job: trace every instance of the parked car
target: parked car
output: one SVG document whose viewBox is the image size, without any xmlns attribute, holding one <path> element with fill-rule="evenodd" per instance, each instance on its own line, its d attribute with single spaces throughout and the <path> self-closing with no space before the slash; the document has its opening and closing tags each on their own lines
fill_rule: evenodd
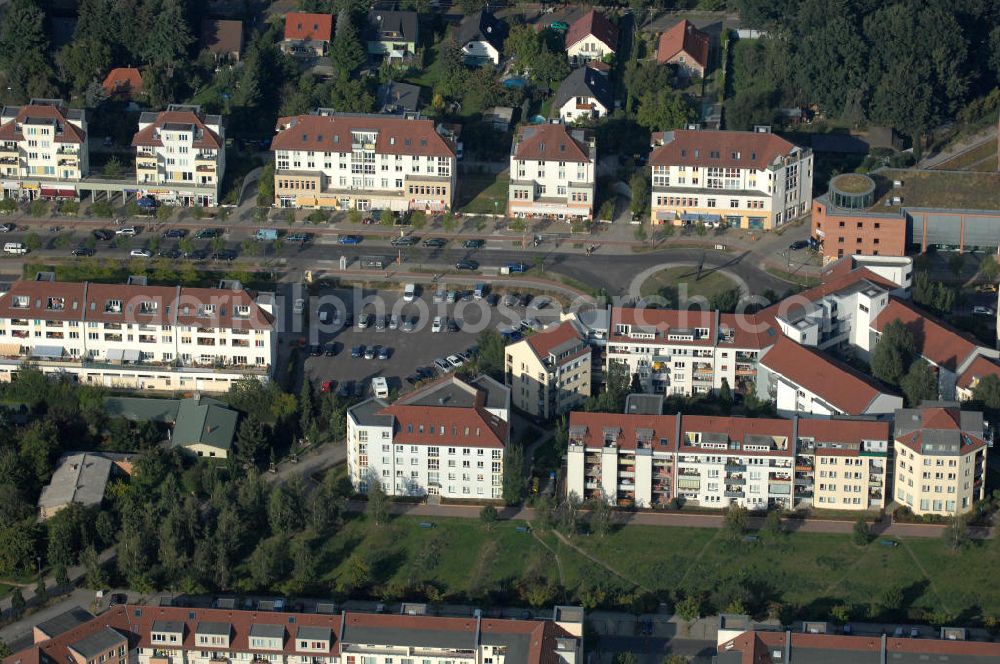
<svg viewBox="0 0 1000 664">
<path fill-rule="evenodd" d="M 460 328 L 458 324 L 454 319 L 450 319 L 447 324 L 447 328 L 450 333 L 458 332 Z"/>
<path fill-rule="evenodd" d="M 221 250 L 223 251 L 216 252 L 212 254 L 211 259 L 217 261 L 231 261 L 235 260 L 237 256 L 237 252 L 233 250 Z"/>
<path fill-rule="evenodd" d="M 343 235 L 338 238 L 338 243 L 342 245 L 359 245 L 362 241 L 362 236 L 356 235 Z"/>
<path fill-rule="evenodd" d="M 219 229 L 210 228 L 200 230 L 194 235 L 195 239 L 213 239 L 222 235 L 222 231 Z"/>
<path fill-rule="evenodd" d="M 416 245 L 419 239 L 411 236 L 405 236 L 403 237 L 397 237 L 392 239 L 391 244 L 392 246 L 401 247 L 408 247 Z"/>
<path fill-rule="evenodd" d="M 357 327 L 362 330 L 367 329 L 370 325 L 372 321 L 372 314 L 362 313 L 358 318 Z"/>
<path fill-rule="evenodd" d="M 166 231 L 162 233 L 162 237 L 170 239 L 177 238 L 177 239 L 186 237 L 188 234 L 188 230 L 184 229 L 177 228 L 173 228 Z"/>
<path fill-rule="evenodd" d="M 388 326 L 390 330 L 397 330 L 399 327 L 399 318 L 397 314 L 392 314 L 389 320 Z"/>
<path fill-rule="evenodd" d="M 297 298 L 293 304 L 293 314 L 297 315 L 301 315 L 304 311 L 305 306 L 305 302 L 303 298 Z"/>
<path fill-rule="evenodd" d="M 413 332 L 415 328 L 415 324 L 414 319 L 410 318 L 404 317 L 402 321 L 401 330 L 404 332 Z"/>
<path fill-rule="evenodd" d="M 442 303 L 445 301 L 446 293 L 445 289 L 439 289 L 435 291 L 432 299 L 434 303 Z"/>
<path fill-rule="evenodd" d="M 453 367 L 456 368 L 460 367 L 464 363 L 462 359 L 457 355 L 453 354 L 446 357 L 446 361 Z"/>
<path fill-rule="evenodd" d="M 98 229 L 93 231 L 93 234 L 96 239 L 103 241 L 109 241 L 114 237 L 114 233 L 112 231 L 104 229 Z"/>
<path fill-rule="evenodd" d="M 352 346 L 351 357 L 356 359 L 364 356 L 365 350 L 365 345 L 357 345 L 353 347 Z"/>
<path fill-rule="evenodd" d="M 72 255 L 79 257 L 88 257 L 94 255 L 94 250 L 86 247 L 79 247 L 72 250 Z"/>
<path fill-rule="evenodd" d="M 335 356 L 337 351 L 337 347 L 335 342 L 329 342 L 324 345 L 323 350 L 324 348 L 323 354 L 328 357 Z"/>
<path fill-rule="evenodd" d="M 333 393 L 335 389 L 337 384 L 336 380 L 331 379 L 322 382 L 321 387 L 321 393 Z"/>
<path fill-rule="evenodd" d="M 430 238 L 422 242 L 423 246 L 426 247 L 438 248 L 443 247 L 447 244 L 447 240 L 440 238 Z"/>
<path fill-rule="evenodd" d="M 158 252 L 158 256 L 161 257 L 175 260 L 180 258 L 182 255 L 179 249 L 172 248 L 170 249 L 162 250 Z"/>
<path fill-rule="evenodd" d="M 996 313 L 994 309 L 989 306 L 975 305 L 972 310 L 974 315 L 992 316 Z"/>
<path fill-rule="evenodd" d="M 5 233 L 11 232 L 15 230 L 16 226 L 10 223 L 0 224 L 0 232 Z"/>
<path fill-rule="evenodd" d="M 364 359 L 371 360 L 375 358 L 378 351 L 379 346 L 369 346 L 365 351 L 364 355 Z"/>
<path fill-rule="evenodd" d="M 458 294 L 456 290 L 449 290 L 446 295 L 446 302 L 450 304 L 456 302 L 458 298 Z"/>
<path fill-rule="evenodd" d="M 810 244 L 808 240 L 798 240 L 793 242 L 789 245 L 788 249 L 792 251 L 800 250 L 808 248 Z"/>
<path fill-rule="evenodd" d="M 318 344 L 312 344 L 309 351 L 310 356 L 317 357 L 322 355 L 323 351 L 322 347 Z"/>
<path fill-rule="evenodd" d="M 463 244 L 464 248 L 471 249 L 479 249 L 485 245 L 485 240 L 479 239 L 468 239 Z"/>
<path fill-rule="evenodd" d="M 506 264 L 506 268 L 509 273 L 523 273 L 527 271 L 529 267 L 526 263 L 520 262 L 512 262 Z"/>
<path fill-rule="evenodd" d="M 455 269 L 460 270 L 469 270 L 467 271 L 477 270 L 479 266 L 478 262 L 470 260 L 461 260 L 455 263 Z"/>
<path fill-rule="evenodd" d="M 453 367 L 444 359 L 439 358 L 434 361 L 434 365 L 443 373 L 447 373 L 451 371 Z"/>
<path fill-rule="evenodd" d="M 436 333 L 441 332 L 442 328 L 442 320 L 440 316 L 436 316 L 433 320 L 431 329 L 432 333 Z"/>
<path fill-rule="evenodd" d="M 293 243 L 306 243 L 312 240 L 313 234 L 311 233 L 294 233 L 290 234 L 285 238 L 286 242 Z"/>
<path fill-rule="evenodd" d="M 209 253 L 207 249 L 201 248 L 203 249 L 196 249 L 188 253 L 184 254 L 184 258 L 189 258 L 193 260 L 203 260 L 208 257 Z"/>
<path fill-rule="evenodd" d="M 513 307 L 517 305 L 519 297 L 517 293 L 507 293 L 503 298 L 503 306 L 508 307 Z"/>
<path fill-rule="evenodd" d="M 116 235 L 127 236 L 135 236 L 138 232 L 136 228 L 132 226 L 128 226 L 117 229 L 115 232 Z"/>
<path fill-rule="evenodd" d="M 337 396 L 341 398 L 347 398 L 353 394 L 353 389 L 354 381 L 346 380 L 341 382 L 337 390 Z"/>
<path fill-rule="evenodd" d="M 152 252 L 146 249 L 133 249 L 129 252 L 131 257 L 147 258 L 152 258 Z"/>
<path fill-rule="evenodd" d="M 384 346 L 380 346 L 376 356 L 378 360 L 388 360 L 390 357 L 392 352 L 391 348 Z"/>
</svg>

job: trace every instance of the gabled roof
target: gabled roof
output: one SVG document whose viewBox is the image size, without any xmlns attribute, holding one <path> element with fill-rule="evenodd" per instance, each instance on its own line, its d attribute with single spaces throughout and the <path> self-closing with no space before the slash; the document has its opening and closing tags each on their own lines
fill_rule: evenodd
<svg viewBox="0 0 1000 664">
<path fill-rule="evenodd" d="M 222 143 L 218 134 L 207 126 L 204 118 L 197 107 L 178 107 L 170 106 L 167 111 L 153 114 L 143 114 L 140 118 L 140 122 L 149 121 L 148 125 L 136 133 L 133 138 L 132 146 L 145 146 L 162 147 L 162 142 L 158 135 L 165 125 L 188 125 L 194 133 L 193 147 L 213 149 L 219 149 Z"/>
<path fill-rule="evenodd" d="M 958 387 L 971 390 L 975 388 L 979 381 L 986 377 L 991 375 L 1000 378 L 1000 365 L 994 360 L 978 355 L 973 361 L 966 370 L 961 373 L 956 383 Z"/>
<path fill-rule="evenodd" d="M 284 40 L 318 41 L 331 42 L 333 29 L 333 18 L 332 14 L 308 13 L 290 12 L 285 17 Z"/>
<path fill-rule="evenodd" d="M 136 68 L 126 67 L 124 68 L 115 68 L 110 71 L 104 80 L 102 86 L 106 94 L 110 96 L 118 95 L 127 96 L 136 93 L 141 92 L 143 88 L 143 83 L 140 71 Z"/>
<path fill-rule="evenodd" d="M 406 112 L 416 112 L 419 106 L 419 99 L 421 90 L 420 86 L 396 81 L 390 81 L 379 86 L 377 92 L 377 106 L 380 113 L 399 114 Z"/>
<path fill-rule="evenodd" d="M 763 170 L 778 158 L 790 155 L 797 146 L 774 134 L 748 131 L 704 130 L 679 130 L 652 134 L 652 140 L 656 146 L 649 157 L 649 164 L 656 166 L 682 165 L 687 166 L 736 168 Z"/>
<path fill-rule="evenodd" d="M 670 345 L 693 345 L 711 347 L 715 345 L 718 337 L 718 325 L 719 313 L 715 311 L 667 309 L 655 309 L 640 307 L 613 307 L 611 313 L 611 321 L 608 340 L 612 342 Z M 617 333 L 617 327 L 624 324 L 630 327 L 632 335 L 651 333 L 653 338 L 648 339 Z M 668 339 L 670 334 L 691 335 L 695 337 L 690 340 Z M 696 328 L 708 331 L 703 335 L 694 335 Z"/>
<path fill-rule="evenodd" d="M 560 85 L 556 93 L 553 105 L 553 109 L 561 109 L 567 102 L 579 97 L 587 97 L 594 98 L 610 112 L 613 108 L 613 98 L 610 84 L 606 75 L 590 67 L 581 67 L 573 70 Z"/>
<path fill-rule="evenodd" d="M 49 484 L 44 487 L 38 501 L 38 506 L 44 508 L 63 506 L 75 503 L 87 506 L 101 504 L 113 464 L 110 460 L 99 455 L 84 452 L 64 455 L 60 460 Z"/>
<path fill-rule="evenodd" d="M 29 104 L 19 107 L 4 107 L 1 114 L 4 121 L 0 128 L 0 140 L 11 141 L 20 141 L 24 139 L 24 131 L 18 127 L 29 123 L 55 125 L 53 140 L 57 143 L 67 143 L 82 144 L 85 139 L 85 132 L 70 122 L 70 115 L 82 120 L 83 111 L 68 109 L 61 100 L 32 100 Z"/>
<path fill-rule="evenodd" d="M 559 354 L 585 343 L 585 339 L 573 322 L 568 320 L 526 337 L 525 341 L 539 359 L 545 361 L 551 353 Z M 585 353 L 589 348 L 580 350 Z"/>
<path fill-rule="evenodd" d="M 854 415 L 864 414 L 877 397 L 884 393 L 881 387 L 870 378 L 823 354 L 801 345 L 780 334 L 776 343 L 760 358 L 760 365 L 816 395 L 845 414 Z"/>
<path fill-rule="evenodd" d="M 171 440 L 173 446 L 185 446 L 195 444 L 201 444 L 225 450 L 230 448 L 235 437 L 238 413 L 214 400 L 195 397 L 181 400 Z"/>
<path fill-rule="evenodd" d="M 678 444 L 678 424 L 676 415 L 652 415 L 605 413 L 573 411 L 569 417 L 569 442 L 581 443 L 587 448 L 603 448 L 607 441 L 614 442 L 621 450 L 634 450 L 642 444 L 655 452 L 669 452 L 676 451 Z"/>
<path fill-rule="evenodd" d="M 586 143 L 585 133 L 580 130 L 571 131 L 562 124 L 525 125 L 520 128 L 515 139 L 513 155 L 515 159 L 530 161 L 549 161 L 590 162 L 590 147 Z"/>
<path fill-rule="evenodd" d="M 243 27 L 242 21 L 236 20 L 224 20 L 204 19 L 202 23 L 202 31 L 201 40 L 202 46 L 218 56 L 227 56 L 233 53 L 239 55 L 242 49 Z"/>
<path fill-rule="evenodd" d="M 417 12 L 412 11 L 371 10 L 368 15 L 368 25 L 365 38 L 369 41 L 402 41 L 413 42 L 417 41 L 419 21 Z"/>
<path fill-rule="evenodd" d="M 327 115 L 302 115 L 279 118 L 276 128 L 277 133 L 272 141 L 271 150 L 309 150 L 323 152 L 350 153 L 352 149 L 352 132 L 377 133 L 375 152 L 382 154 L 433 156 L 452 159 L 455 155 L 452 144 L 436 132 L 433 120 L 373 114 L 346 114 L 334 113 Z"/>
<path fill-rule="evenodd" d="M 682 51 L 689 56 L 703 68 L 708 68 L 709 46 L 709 36 L 685 19 L 676 24 L 661 34 L 657 54 L 657 61 L 662 64 L 666 62 Z"/>
<path fill-rule="evenodd" d="M 958 370 L 968 359 L 982 347 L 977 342 L 951 327 L 917 310 L 907 303 L 891 297 L 889 303 L 871 324 L 871 328 L 881 333 L 890 322 L 898 319 L 912 334 L 918 354 L 929 362 L 954 372 Z"/>
<path fill-rule="evenodd" d="M 488 10 L 481 10 L 473 14 L 466 15 L 460 23 L 456 36 L 456 41 L 460 47 L 474 41 L 486 41 L 500 52 L 507 34 L 507 27 L 505 22 L 496 18 L 494 14 Z"/>
<path fill-rule="evenodd" d="M 573 23 L 566 32 L 565 47 L 568 49 L 588 36 L 593 36 L 607 46 L 609 50 L 613 52 L 617 49 L 619 36 L 618 29 L 603 13 L 591 10 Z"/>
</svg>

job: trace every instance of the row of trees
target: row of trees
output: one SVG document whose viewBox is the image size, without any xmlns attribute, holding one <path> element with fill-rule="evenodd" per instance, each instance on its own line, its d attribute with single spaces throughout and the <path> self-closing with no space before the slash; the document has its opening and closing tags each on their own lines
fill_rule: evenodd
<svg viewBox="0 0 1000 664">
<path fill-rule="evenodd" d="M 916 353 L 916 346 L 913 335 L 905 325 L 897 319 L 887 324 L 883 330 L 879 341 L 872 353 L 871 362 L 872 375 L 889 385 L 901 389 L 909 406 L 918 406 L 922 401 L 938 399 L 938 381 L 936 371 L 924 360 L 919 358 Z"/>
</svg>

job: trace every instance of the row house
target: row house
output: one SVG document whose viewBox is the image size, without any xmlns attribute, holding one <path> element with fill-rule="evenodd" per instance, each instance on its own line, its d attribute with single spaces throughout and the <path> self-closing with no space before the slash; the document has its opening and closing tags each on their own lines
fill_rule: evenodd
<svg viewBox="0 0 1000 664">
<path fill-rule="evenodd" d="M 337 113 L 319 108 L 314 114 L 279 118 L 271 148 L 275 155 L 275 205 L 280 207 L 341 209 L 443 212 L 453 207 L 456 179 L 455 146 L 436 132 L 433 121 L 419 117 Z"/>
<path fill-rule="evenodd" d="M 32 644 L 3 659 L 3 664 L 43 664 L 50 661 L 77 664 L 386 664 L 402 663 L 443 664 L 470 661 L 498 664 L 583 664 L 583 608 L 557 605 L 548 619 L 517 620 L 427 616 L 424 605 L 410 605 L 411 612 L 403 615 L 368 614 L 355 612 L 306 613 L 165 607 L 145 605 L 117 605 L 95 619 L 71 616 L 54 636 L 36 633 Z"/>
<path fill-rule="evenodd" d="M 131 143 L 136 150 L 136 181 L 141 196 L 149 196 L 163 203 L 209 207 L 217 206 L 220 201 L 220 189 L 225 169 L 225 129 L 221 116 L 204 114 L 200 106 L 172 104 L 164 112 L 145 112 L 140 115 L 138 130 Z"/>
<path fill-rule="evenodd" d="M 890 433 L 888 423 L 864 420 L 754 419 L 684 415 L 614 414 L 574 412 L 570 415 L 566 490 L 586 500 L 603 499 L 622 506 L 663 507 L 675 500 L 707 507 L 726 508 L 733 503 L 752 509 L 815 507 L 829 509 L 866 510 L 884 508 L 886 464 Z"/>
<path fill-rule="evenodd" d="M 753 317 L 699 310 L 678 310 L 614 307 L 611 311 L 611 319 L 606 348 L 606 370 L 614 363 L 624 364 L 629 374 L 637 375 L 640 383 L 646 391 L 684 396 L 709 394 L 727 384 L 731 389 L 745 392 L 752 390 L 756 377 L 758 359 L 761 351 L 776 340 Z"/>
<path fill-rule="evenodd" d="M 517 408 L 537 418 L 547 419 L 564 414 L 587 399 L 591 395 L 592 352 L 581 327 L 573 320 L 566 320 L 541 332 L 536 333 L 505 347 L 505 381 L 511 392 L 512 404 Z"/>
<path fill-rule="evenodd" d="M 0 299 L 0 380 L 12 380 L 22 362 L 29 361 L 47 373 L 71 373 L 80 381 L 104 386 L 142 389 L 224 391 L 235 381 L 249 374 L 267 378 L 274 358 L 275 346 L 273 295 L 249 293 L 237 282 L 224 282 L 217 288 L 149 286 L 137 279 L 125 284 L 102 284 L 87 282 L 56 282 L 52 276 L 42 273 L 33 280 L 19 280 Z"/>
<path fill-rule="evenodd" d="M 895 500 L 919 515 L 929 514 L 943 516 L 968 513 L 976 502 L 984 499 L 988 449 L 992 444 L 992 434 L 979 411 L 963 411 L 956 402 L 924 402 L 918 408 L 899 409 L 895 415 L 894 441 L 895 473 Z"/>
<path fill-rule="evenodd" d="M 559 124 L 521 126 L 512 143 L 510 161 L 510 180 L 507 210 L 509 216 L 521 218 L 545 217 L 571 220 L 592 218 L 595 194 L 597 151 L 595 138 L 583 129 L 571 129 Z"/>
<path fill-rule="evenodd" d="M 77 198 L 75 185 L 89 174 L 88 129 L 84 110 L 68 108 L 64 101 L 53 99 L 31 99 L 26 106 L 5 106 L 0 113 L 0 180 L 2 180 L 4 197 L 31 200 L 42 198 Z"/>
<path fill-rule="evenodd" d="M 651 223 L 684 225 L 698 222 L 757 230 L 773 230 L 806 214 L 811 204 L 813 172 L 813 156 L 810 149 L 799 147 L 771 133 L 768 127 L 759 127 L 756 132 L 681 130 L 653 133 L 649 160 L 652 175 Z"/>
<path fill-rule="evenodd" d="M 380 482 L 386 494 L 400 496 L 435 496 L 464 499 L 499 499 L 502 495 L 503 464 L 510 433 L 510 389 L 486 376 L 469 381 L 453 376 L 449 376 L 409 394 L 391 404 L 374 397 L 347 410 L 347 452 L 348 471 L 353 485 L 359 492 L 366 493 L 373 482 Z"/>
</svg>

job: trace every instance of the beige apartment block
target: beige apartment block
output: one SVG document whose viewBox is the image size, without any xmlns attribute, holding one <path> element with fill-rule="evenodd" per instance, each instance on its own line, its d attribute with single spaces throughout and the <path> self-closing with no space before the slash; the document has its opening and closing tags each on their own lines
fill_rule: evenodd
<svg viewBox="0 0 1000 664">
<path fill-rule="evenodd" d="M 591 350 L 584 336 L 574 321 L 567 320 L 506 347 L 505 379 L 511 390 L 512 405 L 536 417 L 546 419 L 562 415 L 588 398 L 591 392 Z"/>
</svg>

